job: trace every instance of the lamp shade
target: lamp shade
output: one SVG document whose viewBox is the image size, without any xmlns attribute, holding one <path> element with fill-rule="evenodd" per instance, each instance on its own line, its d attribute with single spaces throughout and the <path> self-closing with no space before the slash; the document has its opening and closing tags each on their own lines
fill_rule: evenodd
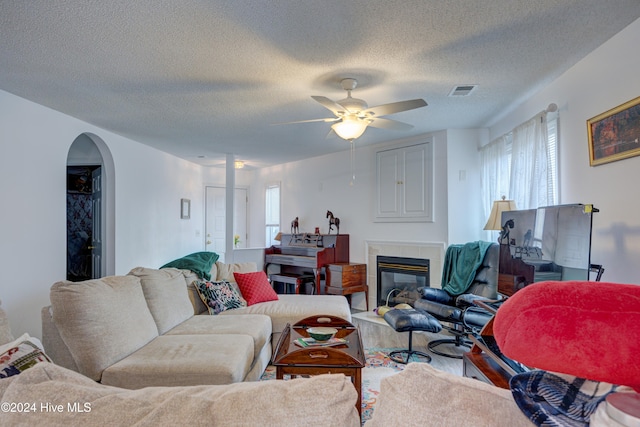
<svg viewBox="0 0 640 427">
<path fill-rule="evenodd" d="M 352 141 L 358 138 L 363 134 L 367 127 L 367 122 L 360 120 L 356 118 L 346 118 L 341 121 L 332 125 L 332 128 L 339 137 L 348 141 Z"/>
<path fill-rule="evenodd" d="M 507 211 L 516 210 L 516 206 L 515 201 L 511 200 L 506 200 L 504 195 L 501 200 L 494 201 L 490 215 L 488 220 L 483 230 L 501 230 L 502 226 L 501 221 L 502 213 Z"/>
</svg>

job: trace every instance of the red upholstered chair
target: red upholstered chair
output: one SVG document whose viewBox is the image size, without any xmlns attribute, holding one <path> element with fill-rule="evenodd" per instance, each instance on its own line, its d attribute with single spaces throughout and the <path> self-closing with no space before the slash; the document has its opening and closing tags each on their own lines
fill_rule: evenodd
<svg viewBox="0 0 640 427">
<path fill-rule="evenodd" d="M 638 360 L 640 353 L 640 285 L 599 282 L 570 281 L 566 282 L 541 282 L 530 285 L 519 291 L 502 304 L 495 317 L 493 328 L 496 341 L 504 355 L 528 366 L 540 369 L 608 383 L 633 387 L 636 391 L 640 391 L 640 364 Z"/>
</svg>

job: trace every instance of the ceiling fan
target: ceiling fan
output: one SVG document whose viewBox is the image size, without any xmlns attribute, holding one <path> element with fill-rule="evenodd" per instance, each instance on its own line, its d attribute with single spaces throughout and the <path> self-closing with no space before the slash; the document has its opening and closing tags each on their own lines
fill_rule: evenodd
<svg viewBox="0 0 640 427">
<path fill-rule="evenodd" d="M 353 78 L 346 78 L 341 80 L 341 87 L 347 91 L 347 97 L 341 100 L 335 101 L 323 96 L 312 96 L 313 99 L 332 112 L 337 117 L 318 119 L 306 120 L 287 123 L 287 124 L 313 122 L 321 122 L 334 123 L 330 128 L 341 138 L 351 142 L 361 136 L 368 126 L 385 129 L 402 131 L 412 129 L 413 125 L 381 117 L 388 115 L 427 106 L 426 102 L 422 99 L 416 99 L 385 104 L 369 108 L 365 100 L 351 97 L 351 91 L 357 87 L 357 80 Z"/>
</svg>

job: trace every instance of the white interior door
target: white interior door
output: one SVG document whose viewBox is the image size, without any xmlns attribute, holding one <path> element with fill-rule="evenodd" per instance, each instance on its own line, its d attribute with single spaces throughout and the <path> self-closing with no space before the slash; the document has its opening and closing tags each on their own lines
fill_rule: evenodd
<svg viewBox="0 0 640 427">
<path fill-rule="evenodd" d="M 225 199 L 225 187 L 212 187 L 206 186 L 206 216 L 205 220 L 206 226 L 206 231 L 205 250 L 215 252 L 220 255 L 220 261 L 224 262 L 225 244 Z"/>
<path fill-rule="evenodd" d="M 215 252 L 220 255 L 220 261 L 224 262 L 225 248 L 225 240 L 226 218 L 225 210 L 226 206 L 226 191 L 224 187 L 207 186 L 205 194 L 206 202 L 205 223 L 206 229 L 205 250 Z M 247 247 L 248 234 L 247 221 L 247 207 L 248 201 L 246 188 L 236 188 L 234 195 L 234 236 L 239 235 L 239 241 L 236 247 L 241 248 Z"/>
</svg>

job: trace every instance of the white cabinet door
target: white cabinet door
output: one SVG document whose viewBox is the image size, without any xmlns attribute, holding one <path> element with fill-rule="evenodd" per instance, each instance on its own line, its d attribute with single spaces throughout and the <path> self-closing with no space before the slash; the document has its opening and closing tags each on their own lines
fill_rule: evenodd
<svg viewBox="0 0 640 427">
<path fill-rule="evenodd" d="M 399 168 L 401 161 L 399 150 L 390 150 L 377 153 L 377 183 L 376 187 L 377 195 L 377 208 L 376 217 L 396 217 L 401 214 L 400 203 L 399 182 L 401 178 Z"/>
<path fill-rule="evenodd" d="M 428 142 L 382 150 L 376 153 L 376 205 L 375 220 L 381 222 L 432 221 L 433 168 L 432 143 Z"/>
</svg>

